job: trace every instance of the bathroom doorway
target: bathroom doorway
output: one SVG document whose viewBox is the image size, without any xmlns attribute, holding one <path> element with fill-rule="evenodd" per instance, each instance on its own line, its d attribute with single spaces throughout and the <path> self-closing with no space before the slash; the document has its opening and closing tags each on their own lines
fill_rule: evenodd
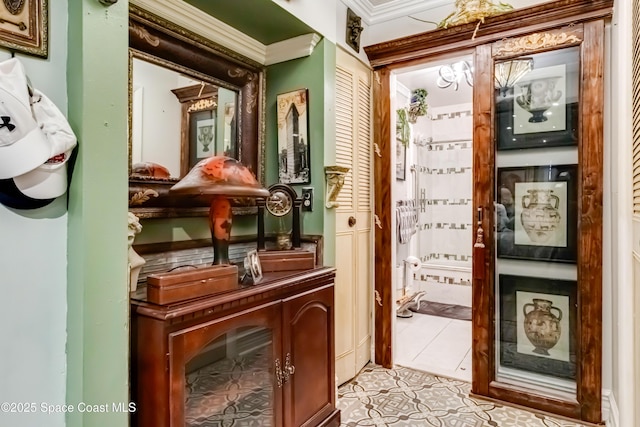
<svg viewBox="0 0 640 427">
<path fill-rule="evenodd" d="M 396 207 L 394 297 L 395 302 L 393 359 L 394 364 L 413 368 L 448 377 L 471 381 L 472 368 L 471 363 L 472 332 L 471 328 L 473 212 L 473 144 L 473 59 L 472 55 L 463 55 L 397 70 L 391 80 L 391 108 L 396 112 L 395 181 L 392 185 L 392 198 Z"/>
</svg>

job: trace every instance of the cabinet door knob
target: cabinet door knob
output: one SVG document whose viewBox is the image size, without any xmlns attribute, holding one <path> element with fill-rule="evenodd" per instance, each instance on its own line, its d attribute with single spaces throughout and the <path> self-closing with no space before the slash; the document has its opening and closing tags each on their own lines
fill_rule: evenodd
<svg viewBox="0 0 640 427">
<path fill-rule="evenodd" d="M 295 367 L 291 362 L 291 357 L 290 353 L 287 353 L 285 360 L 285 365 L 282 373 L 283 379 L 283 383 L 286 383 L 289 379 L 289 377 L 293 375 L 295 372 Z"/>
<path fill-rule="evenodd" d="M 348 219 L 348 223 L 349 227 L 353 227 L 356 223 L 356 218 L 352 216 L 351 215 Z"/>
</svg>

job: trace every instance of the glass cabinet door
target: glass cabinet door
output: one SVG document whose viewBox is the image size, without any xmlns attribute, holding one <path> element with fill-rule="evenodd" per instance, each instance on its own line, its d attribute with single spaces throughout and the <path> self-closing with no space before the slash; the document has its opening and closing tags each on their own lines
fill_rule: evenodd
<svg viewBox="0 0 640 427">
<path fill-rule="evenodd" d="M 185 426 L 189 427 L 222 425 L 273 426 L 274 412 L 274 384 L 273 373 L 272 331 L 266 328 L 249 326 L 235 329 L 224 334 L 203 349 L 185 365 Z"/>
<path fill-rule="evenodd" d="M 565 393 L 569 398 L 575 398 L 577 351 L 577 260 L 579 164 L 578 155 L 579 128 L 580 50 L 578 46 L 515 57 L 495 62 L 495 237 L 496 333 L 496 378 L 501 381 L 538 387 L 543 383 L 545 390 Z"/>
<path fill-rule="evenodd" d="M 596 20 L 516 37 L 502 39 L 476 48 L 474 90 L 474 206 L 478 212 L 474 256 L 474 349 L 472 389 L 474 393 L 594 423 L 601 422 L 602 366 L 602 249 L 604 70 L 604 21 Z"/>
<path fill-rule="evenodd" d="M 280 312 L 279 306 L 270 306 L 242 314 L 237 317 L 219 319 L 193 328 L 180 331 L 170 335 L 170 370 L 171 384 L 170 399 L 171 425 L 188 427 L 239 426 L 280 426 L 282 397 L 274 374 L 278 369 L 277 348 L 281 345 L 280 328 L 275 324 Z"/>
</svg>

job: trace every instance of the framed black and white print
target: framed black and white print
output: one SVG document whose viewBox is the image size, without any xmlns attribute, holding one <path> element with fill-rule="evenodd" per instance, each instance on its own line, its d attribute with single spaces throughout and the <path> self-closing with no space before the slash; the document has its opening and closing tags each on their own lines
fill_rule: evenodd
<svg viewBox="0 0 640 427">
<path fill-rule="evenodd" d="M 279 183 L 288 184 L 307 184 L 311 183 L 309 134 L 308 89 L 301 89 L 277 95 L 278 157 Z"/>
<path fill-rule="evenodd" d="M 189 129 L 188 150 L 189 168 L 191 168 L 200 161 L 215 154 L 216 128 L 216 111 L 212 108 L 207 108 L 202 110 L 188 113 Z"/>
<path fill-rule="evenodd" d="M 498 150 L 505 150 L 575 145 L 578 139 L 579 49 L 574 47 L 556 51 L 541 53 L 525 58 L 517 58 L 509 61 L 530 61 L 531 69 L 513 84 L 496 89 L 495 101 L 496 139 Z M 496 73 L 503 69 L 497 66 Z"/>
<path fill-rule="evenodd" d="M 497 257 L 510 258 L 544 261 L 574 263 L 577 258 L 577 195 L 578 169 L 577 165 L 550 165 L 542 166 L 499 168 L 497 174 L 496 202 L 498 206 L 497 213 Z"/>
<path fill-rule="evenodd" d="M 562 280 L 501 274 L 499 278 L 500 294 L 500 366 L 518 369 L 561 378 L 576 379 L 577 281 Z"/>
</svg>

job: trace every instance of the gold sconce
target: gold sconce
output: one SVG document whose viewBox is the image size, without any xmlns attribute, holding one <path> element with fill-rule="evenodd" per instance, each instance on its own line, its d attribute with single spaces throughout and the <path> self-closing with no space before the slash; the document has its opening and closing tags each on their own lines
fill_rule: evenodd
<svg viewBox="0 0 640 427">
<path fill-rule="evenodd" d="M 325 166 L 326 191 L 325 206 L 328 208 L 335 208 L 339 206 L 339 204 L 336 200 L 341 189 L 344 184 L 345 176 L 351 168 L 339 166 Z"/>
</svg>

